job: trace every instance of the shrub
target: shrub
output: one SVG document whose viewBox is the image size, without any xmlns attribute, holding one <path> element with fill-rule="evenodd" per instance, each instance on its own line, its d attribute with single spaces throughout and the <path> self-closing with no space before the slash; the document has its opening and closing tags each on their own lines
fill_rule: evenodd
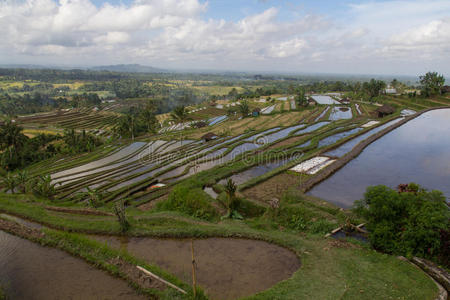
<svg viewBox="0 0 450 300">
<path fill-rule="evenodd" d="M 117 218 L 122 232 L 127 232 L 130 226 L 130 225 L 126 217 L 126 212 L 124 202 L 124 200 L 123 200 L 116 202 L 113 208 L 114 210 L 114 212 Z"/>
<path fill-rule="evenodd" d="M 319 234 L 323 234 L 328 233 L 336 227 L 336 223 L 333 223 L 327 220 L 323 219 L 316 221 L 311 223 L 309 226 L 309 231 L 312 233 Z"/>
<path fill-rule="evenodd" d="M 211 220 L 217 217 L 217 212 L 211 204 L 207 194 L 203 192 L 203 190 L 199 188 L 191 188 L 185 185 L 181 185 L 175 187 L 169 195 L 168 200 L 165 201 L 158 204 L 157 208 L 161 210 L 172 210 L 177 211 L 199 218 L 207 220 Z"/>
<path fill-rule="evenodd" d="M 448 230 L 450 214 L 445 198 L 441 192 L 437 191 L 428 191 L 416 185 L 411 185 L 407 192 L 398 192 L 385 186 L 377 186 L 369 187 L 366 192 L 363 200 L 355 202 L 355 206 L 354 211 L 365 218 L 368 221 L 366 226 L 369 232 L 369 239 L 372 246 L 376 249 L 389 253 L 400 254 L 409 256 L 414 255 L 429 258 L 436 258 L 442 254 L 440 230 Z"/>
</svg>

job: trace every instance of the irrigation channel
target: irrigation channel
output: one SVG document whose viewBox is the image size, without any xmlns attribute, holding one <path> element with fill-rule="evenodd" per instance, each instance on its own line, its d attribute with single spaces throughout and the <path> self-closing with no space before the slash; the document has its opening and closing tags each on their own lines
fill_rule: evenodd
<svg viewBox="0 0 450 300">
<path fill-rule="evenodd" d="M 125 282 L 93 267 L 82 260 L 57 249 L 42 246 L 0 230 L 0 285 L 6 289 L 7 296 L 12 299 L 142 299 Z M 296 254 L 285 248 L 262 241 L 233 238 L 192 239 L 195 252 L 197 282 L 212 299 L 234 299 L 248 296 L 267 289 L 281 281 L 289 278 L 300 268 L 300 262 Z M 116 249 L 126 251 L 132 255 L 175 275 L 184 282 L 190 283 L 192 279 L 191 239 L 166 239 L 143 237 L 124 237 L 89 235 L 88 237 Z M 21 224 L 20 230 L 31 230 L 40 234 L 41 225 L 10 215 L 0 214 L 2 220 L 1 227 L 9 222 Z M 8 226 L 9 230 L 13 230 L 14 226 Z"/>
<path fill-rule="evenodd" d="M 350 207 L 354 201 L 362 198 L 367 186 L 382 184 L 395 188 L 397 184 L 414 182 L 419 183 L 425 188 L 441 190 L 448 199 L 450 199 L 450 138 L 450 109 L 440 109 L 427 112 L 415 118 L 377 140 L 370 145 L 356 158 L 351 161 L 332 176 L 316 186 L 309 193 L 343 207 Z M 340 156 L 352 149 L 354 145 L 368 136 L 369 132 L 332 151 L 325 153 L 332 156 Z M 385 128 L 400 120 L 398 119 L 372 130 L 372 134 Z"/>
</svg>

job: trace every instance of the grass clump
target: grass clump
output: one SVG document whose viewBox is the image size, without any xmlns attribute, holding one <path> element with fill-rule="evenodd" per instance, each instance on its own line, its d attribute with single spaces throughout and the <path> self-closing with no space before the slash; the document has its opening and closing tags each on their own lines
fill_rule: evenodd
<svg viewBox="0 0 450 300">
<path fill-rule="evenodd" d="M 188 186 L 180 185 L 175 187 L 169 195 L 168 200 L 162 202 L 157 205 L 157 209 L 162 210 L 176 211 L 181 212 L 194 217 L 210 221 L 217 219 L 218 213 L 211 204 L 210 200 L 208 199 L 208 195 L 204 193 L 202 189 L 198 188 L 191 188 Z"/>
</svg>

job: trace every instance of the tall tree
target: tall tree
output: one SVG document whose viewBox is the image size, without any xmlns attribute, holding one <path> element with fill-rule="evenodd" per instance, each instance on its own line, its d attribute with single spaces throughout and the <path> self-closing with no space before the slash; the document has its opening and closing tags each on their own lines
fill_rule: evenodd
<svg viewBox="0 0 450 300">
<path fill-rule="evenodd" d="M 247 101 L 245 99 L 239 106 L 239 110 L 242 115 L 243 118 L 247 117 L 250 111 L 250 109 Z"/>
<path fill-rule="evenodd" d="M 171 120 L 177 123 L 183 123 L 191 119 L 188 114 L 187 110 L 186 110 L 185 106 L 176 106 L 170 114 Z"/>
<path fill-rule="evenodd" d="M 420 76 L 420 82 L 422 86 L 422 94 L 428 97 L 435 95 L 441 94 L 442 87 L 444 86 L 445 80 L 444 76 L 439 74 L 436 72 L 429 72 L 424 75 L 425 76 Z"/>
<path fill-rule="evenodd" d="M 150 101 L 144 108 L 141 113 L 140 116 L 147 129 L 147 132 L 150 132 L 155 133 L 159 126 L 159 123 L 157 119 L 155 114 L 156 108 Z"/>
<path fill-rule="evenodd" d="M 299 107 L 300 106 L 307 106 L 308 103 L 305 91 L 306 90 L 302 87 L 298 87 L 296 93 L 295 100 Z"/>
</svg>

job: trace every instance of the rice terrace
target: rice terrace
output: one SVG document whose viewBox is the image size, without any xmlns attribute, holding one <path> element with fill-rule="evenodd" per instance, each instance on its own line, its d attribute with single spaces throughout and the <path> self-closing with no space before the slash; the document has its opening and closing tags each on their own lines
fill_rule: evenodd
<svg viewBox="0 0 450 300">
<path fill-rule="evenodd" d="M 357 4 L 320 4 L 304 1 L 302 8 L 272 7 L 272 1 L 254 1 L 250 4 L 188 1 L 126 1 L 120 5 L 113 2 L 47 1 L 68 15 L 50 9 L 41 11 L 55 24 L 80 28 L 56 34 L 58 26 L 30 42 L 35 31 L 20 31 L 16 24 L 21 22 L 38 31 L 48 23 L 27 23 L 36 4 L 27 0 L 22 4 L 0 4 L 0 23 L 10 19 L 5 44 L 0 49 L 11 56 L 11 61 L 0 59 L 0 300 L 7 299 L 431 299 L 447 300 L 450 287 L 450 88 L 448 82 L 447 56 L 437 50 L 432 63 L 404 64 L 397 54 L 413 50 L 400 47 L 402 35 L 382 43 L 396 41 L 391 63 L 370 57 L 393 50 L 389 47 L 367 50 L 347 41 L 344 35 L 359 36 L 346 30 L 340 42 L 333 42 L 338 57 L 331 58 L 324 24 L 318 16 L 293 13 L 299 9 L 336 9 L 338 15 L 327 20 L 333 23 L 345 7 L 348 14 L 363 14 L 365 6 L 398 5 L 392 1 Z M 227 17 L 234 4 L 245 14 L 267 7 L 261 14 L 246 16 L 239 20 Z M 443 18 L 431 28 L 438 31 L 445 26 L 450 8 L 440 3 Z M 68 26 L 65 22 L 82 12 L 91 19 Z M 303 21 L 324 31 L 311 40 Z M 382 41 L 372 33 L 377 27 L 368 21 L 367 38 Z M 105 16 L 118 19 L 116 26 L 101 23 Z M 420 18 L 423 4 L 409 7 Z M 170 68 L 144 66 L 146 59 L 161 67 L 165 62 Z M 187 25 L 197 28 L 186 40 Z M 429 66 L 442 66 L 441 72 L 429 71 Z M 312 45 L 321 49 L 315 54 L 308 53 Z M 355 61 L 346 59 L 342 51 L 355 56 Z M 353 73 L 341 70 L 343 60 Z M 232 41 L 233 50 L 218 40 Z M 12 9 L 21 21 L 12 22 Z M 198 19 L 200 13 L 210 17 L 209 21 Z M 428 47 L 438 47 L 439 42 L 427 43 Z M 237 43 L 238 36 L 252 35 Z M 391 69 L 402 64 L 406 71 Z M 393 19 L 381 13 L 387 24 Z M 370 68 L 369 76 L 359 68 Z M 145 35 L 151 39 L 140 46 Z M 288 41 L 279 40 L 283 36 L 294 38 Z M 124 60 L 127 64 L 107 64 Z M 135 22 L 127 23 L 131 13 Z M 276 15 L 287 17 L 282 22 Z"/>
</svg>

